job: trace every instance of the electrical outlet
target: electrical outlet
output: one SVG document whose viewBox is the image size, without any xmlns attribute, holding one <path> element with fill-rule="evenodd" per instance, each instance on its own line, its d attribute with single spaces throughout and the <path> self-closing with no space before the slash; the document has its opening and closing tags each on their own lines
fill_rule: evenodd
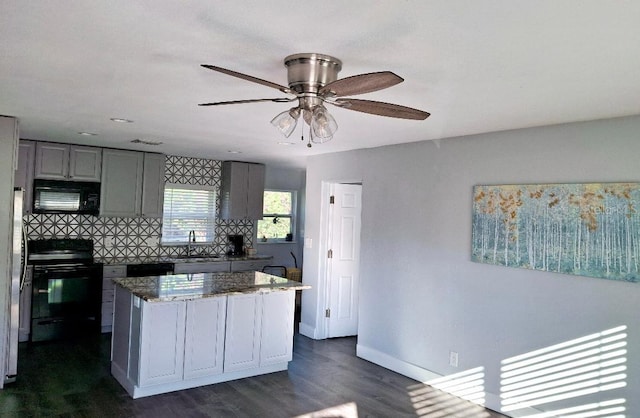
<svg viewBox="0 0 640 418">
<path fill-rule="evenodd" d="M 116 240 L 114 236 L 109 236 L 105 238 L 105 247 L 108 248 L 112 248 L 115 246 L 115 242 Z"/>
<path fill-rule="evenodd" d="M 458 361 L 459 359 L 458 352 L 450 351 L 449 356 L 449 362 L 450 366 L 457 367 L 458 367 Z"/>
</svg>

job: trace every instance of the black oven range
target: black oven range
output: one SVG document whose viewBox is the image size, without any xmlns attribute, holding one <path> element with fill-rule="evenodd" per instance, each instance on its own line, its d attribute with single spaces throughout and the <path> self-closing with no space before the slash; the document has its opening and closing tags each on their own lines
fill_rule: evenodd
<svg viewBox="0 0 640 418">
<path fill-rule="evenodd" d="M 31 322 L 31 341 L 44 341 L 70 338 L 100 332 L 102 273 L 102 264 L 93 262 L 93 241 L 86 239 L 44 239 L 44 240 L 28 240 L 27 264 L 33 265 L 33 284 Z"/>
</svg>

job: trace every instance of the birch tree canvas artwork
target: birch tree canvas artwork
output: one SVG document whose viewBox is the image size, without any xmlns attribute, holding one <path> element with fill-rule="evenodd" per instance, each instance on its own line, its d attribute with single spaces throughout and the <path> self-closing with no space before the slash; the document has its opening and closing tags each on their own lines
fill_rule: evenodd
<svg viewBox="0 0 640 418">
<path fill-rule="evenodd" d="M 472 260 L 477 262 L 633 282 L 639 282 L 640 244 L 640 217 L 637 208 L 640 198 L 640 183 L 593 183 L 589 184 L 564 184 L 475 186 L 473 193 Z"/>
</svg>

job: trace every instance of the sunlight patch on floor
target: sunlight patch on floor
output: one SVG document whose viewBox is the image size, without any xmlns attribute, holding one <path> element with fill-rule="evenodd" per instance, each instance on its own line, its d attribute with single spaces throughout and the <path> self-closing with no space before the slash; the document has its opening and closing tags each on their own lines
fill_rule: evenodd
<svg viewBox="0 0 640 418">
<path fill-rule="evenodd" d="M 296 418 L 358 418 L 358 413 L 357 406 L 355 402 L 351 402 L 318 411 L 313 412 L 295 417 Z"/>
<path fill-rule="evenodd" d="M 466 418 L 487 418 L 491 416 L 483 407 L 468 400 L 463 399 L 441 390 L 427 384 L 417 384 L 409 387 L 408 392 L 417 416 L 421 418 L 443 418 L 447 417 Z"/>
</svg>

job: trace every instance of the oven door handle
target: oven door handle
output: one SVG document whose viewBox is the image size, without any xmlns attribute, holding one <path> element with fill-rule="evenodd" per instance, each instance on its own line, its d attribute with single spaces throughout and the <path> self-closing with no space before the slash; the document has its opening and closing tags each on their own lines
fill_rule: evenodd
<svg viewBox="0 0 640 418">
<path fill-rule="evenodd" d="M 48 294 L 50 293 L 49 289 L 38 289 L 37 292 L 39 294 Z"/>
</svg>

